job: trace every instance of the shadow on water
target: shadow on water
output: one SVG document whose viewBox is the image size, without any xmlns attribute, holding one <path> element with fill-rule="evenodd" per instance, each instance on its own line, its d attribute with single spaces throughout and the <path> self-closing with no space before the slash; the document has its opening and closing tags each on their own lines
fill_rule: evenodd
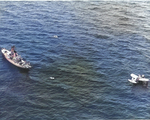
<svg viewBox="0 0 150 120">
<path fill-rule="evenodd" d="M 17 69 L 21 72 L 19 73 L 27 73 L 32 69 L 28 69 L 19 68 Z"/>
<path fill-rule="evenodd" d="M 132 86 L 131 91 L 135 94 L 140 94 L 147 93 L 149 91 L 149 87 L 147 86 L 148 87 L 145 86 L 141 83 L 137 84 L 136 84 Z"/>
</svg>

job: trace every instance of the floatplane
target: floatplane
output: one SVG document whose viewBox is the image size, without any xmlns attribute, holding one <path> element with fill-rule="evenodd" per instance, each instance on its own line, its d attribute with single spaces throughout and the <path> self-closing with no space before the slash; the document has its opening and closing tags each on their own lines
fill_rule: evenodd
<svg viewBox="0 0 150 120">
<path fill-rule="evenodd" d="M 139 75 L 131 74 L 132 79 L 128 79 L 128 81 L 134 84 L 142 83 L 144 86 L 148 86 L 148 83 L 150 80 L 144 77 L 146 76 L 143 75 Z"/>
</svg>

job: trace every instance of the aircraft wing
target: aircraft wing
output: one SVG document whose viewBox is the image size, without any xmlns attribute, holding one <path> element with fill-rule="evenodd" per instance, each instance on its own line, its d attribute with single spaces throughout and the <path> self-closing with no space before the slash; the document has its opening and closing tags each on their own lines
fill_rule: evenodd
<svg viewBox="0 0 150 120">
<path fill-rule="evenodd" d="M 149 79 L 145 78 L 140 78 L 139 81 L 149 81 Z"/>
</svg>

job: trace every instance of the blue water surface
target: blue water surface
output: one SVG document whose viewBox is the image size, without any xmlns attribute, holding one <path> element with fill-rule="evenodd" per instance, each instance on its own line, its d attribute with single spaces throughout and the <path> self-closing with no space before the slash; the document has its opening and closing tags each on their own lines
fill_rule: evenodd
<svg viewBox="0 0 150 120">
<path fill-rule="evenodd" d="M 105 1 L 97 2 L 78 2 L 42 1 L 38 2 L 34 1 L 19 2 L 5 1 L 0 1 L 0 47 L 10 49 L 12 45 L 15 45 L 17 51 L 25 60 L 30 62 L 32 66 L 32 69 L 28 71 L 22 70 L 12 65 L 4 58 L 1 53 L 0 58 L 0 120 L 48 120 L 52 119 L 57 120 L 75 120 L 90 119 L 94 120 L 99 119 L 150 119 L 150 94 L 149 85 L 147 88 L 140 85 L 133 85 L 128 82 L 131 73 L 138 74 L 144 74 L 146 78 L 150 78 L 150 34 L 150 23 L 149 25 L 150 11 L 149 2 L 112 2 Z"/>
</svg>

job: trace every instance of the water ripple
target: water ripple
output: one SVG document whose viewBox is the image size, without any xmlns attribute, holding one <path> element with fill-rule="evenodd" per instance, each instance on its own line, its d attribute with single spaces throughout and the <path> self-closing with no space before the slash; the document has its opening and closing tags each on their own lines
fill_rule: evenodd
<svg viewBox="0 0 150 120">
<path fill-rule="evenodd" d="M 17 68 L 5 60 L 1 53 L 0 66 L 0 79 L 1 83 L 0 88 L 0 97 L 1 95 L 0 105 L 1 119 L 66 119 L 145 119 L 149 119 L 149 87 L 145 89 L 142 85 L 133 86 L 127 81 L 129 78 L 131 73 L 139 74 L 143 74 L 148 78 L 150 73 L 149 66 L 150 64 L 149 57 L 150 38 L 149 33 L 149 2 L 116 2 L 110 1 L 92 2 L 73 2 L 47 1 L 43 2 L 33 1 L 15 2 L 9 1 L 1 1 L 0 8 L 0 32 L 1 48 L 4 47 L 8 49 L 14 44 L 18 53 L 28 61 L 30 61 L 33 68 L 27 72 Z"/>
</svg>

